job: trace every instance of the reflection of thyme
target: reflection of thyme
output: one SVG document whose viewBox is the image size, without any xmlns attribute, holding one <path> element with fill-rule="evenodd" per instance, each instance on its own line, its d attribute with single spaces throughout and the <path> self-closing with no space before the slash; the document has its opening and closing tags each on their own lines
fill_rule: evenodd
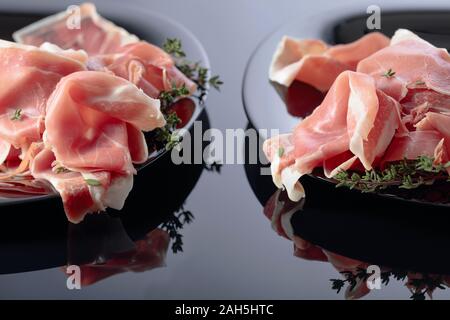
<svg viewBox="0 0 450 320">
<path fill-rule="evenodd" d="M 205 170 L 212 172 L 215 172 L 220 173 L 221 171 L 222 164 L 215 162 L 209 164 L 208 163 L 204 163 L 204 166 Z"/>
<path fill-rule="evenodd" d="M 405 189 L 413 189 L 423 185 L 429 185 L 438 180 L 448 180 L 447 168 L 450 167 L 450 162 L 443 164 L 434 164 L 434 159 L 426 156 L 421 156 L 414 160 L 404 160 L 391 164 L 384 170 L 373 169 L 362 174 L 355 172 L 342 171 L 336 174 L 333 178 L 338 181 L 337 187 L 347 187 L 351 189 L 355 188 L 365 192 L 372 192 L 382 190 L 392 186 L 396 186 Z"/>
<path fill-rule="evenodd" d="M 169 236 L 173 241 L 172 246 L 172 251 L 175 253 L 184 251 L 182 247 L 183 245 L 182 236 L 179 232 L 185 224 L 188 224 L 192 222 L 194 218 L 193 214 L 189 211 L 184 209 L 183 204 L 179 209 L 170 216 L 168 220 L 161 225 L 161 228 L 167 232 Z"/>
<path fill-rule="evenodd" d="M 407 279 L 408 275 L 408 271 L 392 270 L 388 270 L 380 273 L 381 283 L 386 286 L 390 283 L 390 277 L 398 281 L 403 281 L 407 280 L 405 284 L 409 287 L 412 293 L 409 299 L 416 300 L 426 300 L 426 293 L 430 294 L 437 288 L 444 290 L 446 288 L 443 284 L 444 278 L 440 275 L 420 274 L 420 278 L 411 279 Z M 365 268 L 357 268 L 356 271 L 344 271 L 340 272 L 344 277 L 344 279 L 329 279 L 332 283 L 332 290 L 336 290 L 336 293 L 339 293 L 347 283 L 350 292 L 354 289 L 358 282 L 366 282 L 370 275 Z"/>
</svg>

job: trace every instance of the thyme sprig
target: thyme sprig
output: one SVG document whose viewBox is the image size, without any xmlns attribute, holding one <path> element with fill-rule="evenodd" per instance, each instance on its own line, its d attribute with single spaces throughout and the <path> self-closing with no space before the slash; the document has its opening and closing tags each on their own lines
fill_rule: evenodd
<svg viewBox="0 0 450 320">
<path fill-rule="evenodd" d="M 167 91 L 162 91 L 159 95 L 158 99 L 159 98 L 161 105 L 161 109 L 163 112 L 167 110 L 178 98 L 183 97 L 189 95 L 189 91 L 185 85 L 184 84 L 180 87 L 177 87 L 176 84 L 172 84 L 172 88 L 171 89 Z"/>
<path fill-rule="evenodd" d="M 338 181 L 337 187 L 347 187 L 351 189 L 357 189 L 363 192 L 373 192 L 383 190 L 389 187 L 394 186 L 404 189 L 413 189 L 425 185 L 430 185 L 439 180 L 445 180 L 449 181 L 449 177 L 446 169 L 450 166 L 450 162 L 443 164 L 434 164 L 434 158 L 425 156 L 420 156 L 415 160 L 409 160 L 405 159 L 401 161 L 391 164 L 383 170 L 375 169 L 367 171 L 363 174 L 356 172 L 350 172 L 343 170 L 336 174 L 333 178 Z"/>
<path fill-rule="evenodd" d="M 169 112 L 165 114 L 166 124 L 164 127 L 155 129 L 155 138 L 157 142 L 164 144 L 166 150 L 170 150 L 176 146 L 180 141 L 180 136 L 177 134 L 176 129 L 177 126 L 181 121 L 175 112 Z"/>
<path fill-rule="evenodd" d="M 218 75 L 210 76 L 210 71 L 206 68 L 201 66 L 199 62 L 193 62 L 185 59 L 186 55 L 182 47 L 182 42 L 178 39 L 167 39 L 163 45 L 163 49 L 168 53 L 172 55 L 176 63 L 177 68 L 187 77 L 197 84 L 199 93 L 197 97 L 201 103 L 203 103 L 208 91 L 209 87 L 210 86 L 219 91 L 220 91 L 220 87 L 223 83 L 223 82 Z"/>
<path fill-rule="evenodd" d="M 208 84 L 218 90 L 223 83 L 218 76 L 209 77 L 209 70 L 201 66 L 200 63 L 193 63 L 184 58 L 187 56 L 183 49 L 181 40 L 173 38 L 168 38 L 164 43 L 162 47 L 164 51 L 172 56 L 176 63 L 177 68 L 188 78 L 197 84 L 199 95 L 197 97 L 202 104 L 208 90 Z M 161 105 L 161 110 L 166 120 L 166 126 L 156 129 L 154 134 L 156 142 L 159 147 L 162 143 L 166 150 L 170 150 L 179 144 L 181 139 L 176 130 L 177 125 L 182 122 L 174 111 L 170 110 L 171 106 L 180 98 L 189 96 L 190 92 L 186 85 L 177 86 L 174 82 L 170 90 L 163 91 L 159 94 L 159 98 Z"/>
<path fill-rule="evenodd" d="M 182 46 L 181 40 L 174 38 L 167 38 L 163 45 L 163 49 L 165 52 L 178 58 L 182 58 L 186 56 L 185 52 L 183 51 Z"/>
</svg>

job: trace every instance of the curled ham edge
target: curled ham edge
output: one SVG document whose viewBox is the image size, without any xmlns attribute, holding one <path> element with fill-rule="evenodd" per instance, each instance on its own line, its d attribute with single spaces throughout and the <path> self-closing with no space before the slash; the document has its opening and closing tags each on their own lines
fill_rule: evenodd
<svg viewBox="0 0 450 320">
<path fill-rule="evenodd" d="M 332 177 L 341 170 L 348 170 L 359 160 L 367 171 L 372 169 L 372 162 L 378 157 L 382 157 L 394 137 L 394 142 L 406 136 L 413 136 L 406 142 L 401 142 L 411 147 L 416 139 L 420 139 L 428 133 L 422 130 L 436 130 L 433 134 L 443 133 L 437 144 L 433 144 L 434 157 L 440 161 L 448 161 L 449 157 L 445 147 L 445 136 L 449 139 L 447 129 L 437 128 L 436 120 L 430 123 L 429 118 L 438 116 L 430 112 L 421 122 L 416 125 L 419 131 L 409 132 L 401 120 L 400 111 L 401 107 L 397 101 L 376 89 L 378 98 L 389 99 L 395 104 L 396 112 L 387 113 L 393 119 L 397 126 L 394 131 L 395 137 L 391 130 L 384 131 L 384 139 L 378 139 L 386 142 L 379 146 L 370 162 L 364 155 L 364 143 L 368 141 L 369 135 L 378 122 L 366 113 L 354 112 L 356 118 L 360 115 L 360 121 L 351 117 L 352 110 L 357 110 L 366 107 L 370 107 L 370 104 L 360 103 L 364 100 L 356 98 L 357 92 L 351 90 L 352 84 L 350 83 L 350 94 L 348 98 L 348 107 L 347 121 L 354 122 L 353 127 L 363 129 L 354 131 L 354 136 L 349 130 L 349 150 L 346 151 L 346 155 L 340 154 L 335 154 L 328 158 L 323 159 L 324 174 L 328 177 Z M 274 183 L 279 188 L 286 188 L 289 198 L 294 201 L 298 201 L 306 195 L 298 179 L 303 175 L 311 172 L 315 166 L 301 170 L 301 159 L 295 158 L 294 151 L 295 140 L 292 134 L 285 134 L 265 141 L 263 148 L 271 163 L 271 171 Z M 421 46 L 434 47 L 408 30 L 399 29 L 391 40 L 391 45 L 404 45 L 411 41 L 417 41 Z M 401 79 L 399 98 L 404 97 L 413 79 Z M 447 88 L 436 88 L 435 84 L 425 81 L 426 87 L 443 94 L 448 94 Z M 330 167 L 329 160 L 335 156 L 341 160 L 340 164 Z M 444 49 L 436 49 L 437 56 L 447 60 L 449 54 L 443 55 Z M 284 49 L 281 45 L 275 54 L 272 67 Z M 323 103 L 309 116 L 314 118 L 314 114 L 318 114 L 317 110 L 324 109 L 326 98 Z M 283 155 L 287 154 L 287 161 L 278 155 L 278 149 L 283 148 Z M 427 152 L 421 150 L 413 150 L 410 154 L 422 155 Z M 330 90 L 332 92 L 333 88 L 345 72 L 343 72 L 337 78 Z M 442 114 L 438 117 L 446 117 L 447 121 L 450 117 Z M 354 151 L 357 149 L 363 150 L 363 154 Z M 377 88 L 379 84 L 378 79 L 373 88 Z M 296 77 L 292 77 L 288 83 L 293 81 Z M 379 113 L 378 106 L 374 114 Z M 303 126 L 301 121 L 297 128 Z M 388 150 L 388 154 L 392 154 L 392 150 Z M 286 37 L 282 42 L 286 42 Z M 372 82 L 376 81 L 372 77 Z"/>
</svg>

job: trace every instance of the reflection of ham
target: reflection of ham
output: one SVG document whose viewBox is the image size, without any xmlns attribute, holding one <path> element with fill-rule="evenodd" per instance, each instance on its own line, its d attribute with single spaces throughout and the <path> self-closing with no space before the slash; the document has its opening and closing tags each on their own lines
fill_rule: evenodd
<svg viewBox="0 0 450 320">
<path fill-rule="evenodd" d="M 302 209 L 304 204 L 290 201 L 285 192 L 278 190 L 270 197 L 264 207 L 264 213 L 267 218 L 271 220 L 272 229 L 282 236 L 294 242 L 294 256 L 308 260 L 329 262 L 339 271 L 344 271 L 355 272 L 360 268 L 366 268 L 369 264 L 340 255 L 323 249 L 303 239 L 294 233 L 294 229 L 291 222 L 292 216 Z M 351 299 L 357 299 L 365 295 L 370 291 L 364 281 L 360 281 L 353 290 L 346 289 L 346 298 Z"/>
<path fill-rule="evenodd" d="M 340 45 L 329 47 L 323 42 L 319 40 L 300 40 L 288 37 L 284 37 L 280 43 L 274 56 L 271 65 L 269 75 L 270 80 L 289 87 L 295 79 L 309 84 L 322 91 L 327 91 L 340 73 L 346 70 L 355 70 L 358 62 L 375 52 L 385 47 L 390 43 L 388 38 L 379 33 L 370 33 L 364 37 L 350 44 Z"/>
<path fill-rule="evenodd" d="M 189 79 L 176 67 L 172 58 L 160 48 L 143 41 L 141 41 L 120 47 L 114 54 L 94 56 L 89 60 L 88 67 L 93 70 L 104 70 L 112 72 L 116 75 L 129 80 L 140 88 L 151 97 L 157 98 L 161 91 L 167 91 L 173 88 L 173 86 L 180 87 L 185 85 L 191 94 L 196 91 L 196 85 Z"/>
<path fill-rule="evenodd" d="M 335 82 L 321 105 L 316 108 L 312 115 L 303 120 L 294 130 L 293 134 L 284 138 L 275 137 L 265 142 L 264 150 L 272 164 L 272 171 L 275 183 L 279 186 L 285 185 L 291 199 L 297 200 L 304 195 L 296 191 L 298 187 L 297 179 L 303 175 L 311 172 L 316 166 L 322 166 L 325 161 L 349 151 L 349 157 L 341 163 L 335 163 L 336 168 L 329 168 L 329 163 L 327 172 L 333 173 L 342 165 L 348 168 L 360 161 L 366 169 L 371 169 L 374 161 L 382 156 L 397 129 L 405 130 L 401 125 L 398 103 L 375 88 L 375 84 L 371 77 L 363 74 L 348 71 L 341 74 Z M 281 147 L 284 151 L 280 158 L 278 151 Z M 285 142 L 280 144 L 280 140 Z"/>
<path fill-rule="evenodd" d="M 73 222 L 80 222 L 88 212 L 100 211 L 108 207 L 121 209 L 132 186 L 132 175 L 136 172 L 132 163 L 144 160 L 147 153 L 147 146 L 140 130 L 148 131 L 164 125 L 165 121 L 159 109 L 159 101 L 149 97 L 128 81 L 103 72 L 84 71 L 71 74 L 61 80 L 48 102 L 44 136 L 45 147 L 33 161 L 31 171 L 34 176 L 49 181 L 62 196 L 68 219 Z M 95 183 L 89 184 L 89 180 Z"/>
<path fill-rule="evenodd" d="M 155 229 L 147 234 L 144 239 L 135 242 L 135 249 L 128 251 L 114 254 L 102 264 L 85 264 L 80 266 L 81 282 L 81 286 L 88 286 L 114 275 L 126 272 L 142 272 L 165 266 L 165 259 L 170 238 L 166 231 L 159 229 Z"/>
<path fill-rule="evenodd" d="M 86 3 L 79 6 L 80 20 L 80 26 L 76 25 L 76 18 L 77 11 L 64 11 L 46 18 L 30 25 L 14 33 L 13 37 L 17 42 L 27 44 L 38 46 L 45 42 L 49 42 L 55 44 L 64 49 L 83 49 L 90 55 L 108 53 L 113 52 L 123 45 L 138 41 L 137 37 L 128 33 L 127 31 L 115 25 L 97 14 L 94 4 Z M 70 27 L 67 25 L 73 23 Z"/>
</svg>

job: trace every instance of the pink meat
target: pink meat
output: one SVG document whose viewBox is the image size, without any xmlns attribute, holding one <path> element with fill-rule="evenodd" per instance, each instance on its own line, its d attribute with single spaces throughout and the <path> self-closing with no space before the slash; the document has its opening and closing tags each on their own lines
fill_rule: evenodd
<svg viewBox="0 0 450 320">
<path fill-rule="evenodd" d="M 357 160 L 361 162 L 366 169 L 371 169 L 375 160 L 381 158 L 389 145 L 395 133 L 405 134 L 406 130 L 402 125 L 400 117 L 400 105 L 375 87 L 375 83 L 369 75 L 347 71 L 339 75 L 321 105 L 317 107 L 311 115 L 299 123 L 292 134 L 270 139 L 264 143 L 264 150 L 272 165 L 272 172 L 275 184 L 279 186 L 285 185 L 291 199 L 298 199 L 299 195 L 292 192 L 299 177 L 310 172 L 317 167 L 326 166 L 326 173 L 332 175 L 336 174 L 338 168 L 348 168 L 354 165 Z M 330 160 L 342 159 L 342 164 Z M 333 164 L 337 167 L 332 169 L 329 164 Z M 280 158 L 280 147 L 282 150 Z"/>
<path fill-rule="evenodd" d="M 409 31 L 405 30 L 398 30 L 392 39 L 391 45 L 375 53 L 362 61 L 358 64 L 357 71 L 371 75 L 375 79 L 378 88 L 398 101 L 405 97 L 410 87 L 414 88 L 418 86 L 427 88 L 445 95 L 450 95 L 450 83 L 448 79 L 450 72 L 450 56 L 446 50 L 435 47 L 429 43 L 421 39 Z M 392 76 L 384 76 L 390 70 L 396 73 Z"/>
<path fill-rule="evenodd" d="M 142 130 L 148 131 L 164 125 L 165 121 L 159 109 L 159 101 L 149 97 L 135 86 L 124 79 L 103 72 L 89 71 L 80 71 L 63 78 L 59 83 L 47 103 L 44 138 L 45 147 L 41 146 L 41 150 L 37 150 L 37 154 L 31 157 L 31 173 L 35 178 L 48 181 L 61 195 L 68 220 L 74 223 L 82 221 L 85 215 L 91 212 L 103 211 L 108 207 L 121 209 L 132 186 L 135 169 L 132 163 L 145 161 L 148 153 Z"/>
<path fill-rule="evenodd" d="M 135 171 L 132 162 L 142 162 L 143 156 L 147 154 L 147 149 L 142 132 L 136 133 L 136 129 L 150 131 L 165 124 L 164 118 L 159 109 L 159 101 L 148 97 L 134 85 L 123 79 L 103 72 L 86 71 L 75 73 L 62 79 L 50 98 L 47 107 L 45 142 L 50 145 L 57 158 L 65 167 L 75 169 L 104 170 L 129 174 Z M 136 158 L 132 160 L 129 147 L 131 143 L 133 154 Z"/>
<path fill-rule="evenodd" d="M 395 137 L 392 141 L 383 158 L 381 165 L 383 168 L 384 163 L 399 161 L 405 159 L 415 159 L 420 156 L 424 156 L 433 157 L 437 146 L 443 138 L 442 134 L 434 130 L 429 130 L 425 131 L 412 131 L 407 136 L 399 137 Z"/>
<path fill-rule="evenodd" d="M 45 107 L 48 98 L 61 78 L 71 73 L 85 69 L 84 65 L 78 61 L 34 47 L 18 45 L 10 42 L 0 40 L 0 80 L 2 84 L 0 90 L 0 140 L 17 148 L 26 148 L 31 142 L 40 141 L 43 129 L 43 118 L 45 114 Z M 15 112 L 20 112 L 20 117 L 14 117 Z"/>
<path fill-rule="evenodd" d="M 331 86 L 339 74 L 346 70 L 355 70 L 358 62 L 379 50 L 389 45 L 389 39 L 383 35 L 375 32 L 371 33 L 352 43 L 330 47 L 320 40 L 300 40 L 288 37 L 284 37 L 278 47 L 272 61 L 269 73 L 269 79 L 286 86 L 290 86 L 295 79 L 311 85 L 321 91 L 326 92 Z"/>
<path fill-rule="evenodd" d="M 191 94 L 195 92 L 197 88 L 196 84 L 188 78 L 176 67 L 172 57 L 159 48 L 144 41 L 141 41 L 120 47 L 114 54 L 95 56 L 90 59 L 88 65 L 91 70 L 109 71 L 120 77 L 124 78 L 135 84 L 151 97 L 157 98 L 160 92 L 170 90 L 174 86 L 178 88 L 185 85 Z"/>
<path fill-rule="evenodd" d="M 102 54 L 114 52 L 123 45 L 130 43 L 137 42 L 139 38 L 130 34 L 125 30 L 115 25 L 98 14 L 94 5 L 89 3 L 85 3 L 79 6 L 79 10 L 70 11 L 64 11 L 34 23 L 14 33 L 14 38 L 17 42 L 30 45 L 39 46 L 45 42 L 49 42 L 55 44 L 64 49 L 83 49 L 90 55 Z M 76 15 L 79 14 L 80 20 L 79 26 L 76 25 Z"/>
</svg>

